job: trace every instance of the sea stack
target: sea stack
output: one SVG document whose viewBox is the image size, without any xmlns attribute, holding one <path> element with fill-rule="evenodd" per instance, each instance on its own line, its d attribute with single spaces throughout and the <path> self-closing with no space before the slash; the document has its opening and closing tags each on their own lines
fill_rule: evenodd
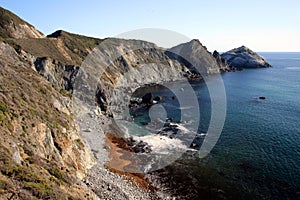
<svg viewBox="0 0 300 200">
<path fill-rule="evenodd" d="M 238 68 L 268 68 L 272 66 L 266 61 L 266 59 L 254 52 L 248 48 L 244 46 L 242 46 L 238 48 L 235 48 L 227 52 L 226 52 L 221 55 L 227 62 L 230 66 Z"/>
</svg>

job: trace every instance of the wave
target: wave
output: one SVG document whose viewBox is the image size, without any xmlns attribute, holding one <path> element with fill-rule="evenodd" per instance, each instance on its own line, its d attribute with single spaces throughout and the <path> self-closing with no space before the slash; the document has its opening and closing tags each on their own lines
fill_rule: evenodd
<svg viewBox="0 0 300 200">
<path fill-rule="evenodd" d="M 168 154 L 173 151 L 175 150 L 178 151 L 185 151 L 190 150 L 188 146 L 186 146 L 182 140 L 175 138 L 172 139 L 166 136 L 162 136 L 158 134 L 154 134 L 156 135 L 150 135 L 138 137 L 134 137 L 134 140 L 139 140 L 145 142 L 151 147 L 152 153 L 163 154 Z"/>
<path fill-rule="evenodd" d="M 202 137 L 206 136 L 208 134 L 206 133 L 198 133 L 197 136 Z"/>
</svg>

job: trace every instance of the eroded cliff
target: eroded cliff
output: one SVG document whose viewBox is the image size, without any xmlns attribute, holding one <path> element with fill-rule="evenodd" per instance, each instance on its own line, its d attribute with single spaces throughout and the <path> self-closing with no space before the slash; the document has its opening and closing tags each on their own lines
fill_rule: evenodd
<svg viewBox="0 0 300 200">
<path fill-rule="evenodd" d="M 96 162 L 78 127 L 72 108 L 72 97 L 75 89 L 80 89 L 80 81 L 76 86 L 75 81 L 79 73 L 91 67 L 95 79 L 90 80 L 93 91 L 91 99 L 100 110 L 97 115 L 103 114 L 111 117 L 126 106 L 120 99 L 130 99 L 130 93 L 142 85 L 180 80 L 192 79 L 229 70 L 226 64 L 221 65 L 203 45 L 197 40 L 166 50 L 158 47 L 153 43 L 137 40 L 127 40 L 110 38 L 105 40 L 73 34 L 63 31 L 58 31 L 46 37 L 32 26 L 7 10 L 1 8 L 0 33 L 0 126 L 1 133 L 0 146 L 0 197 L 7 198 L 17 197 L 23 199 L 39 198 L 62 199 L 86 199 L 95 197 L 93 192 L 83 186 L 80 180 L 85 176 L 88 169 Z M 117 109 L 112 112 L 112 107 Z"/>
</svg>

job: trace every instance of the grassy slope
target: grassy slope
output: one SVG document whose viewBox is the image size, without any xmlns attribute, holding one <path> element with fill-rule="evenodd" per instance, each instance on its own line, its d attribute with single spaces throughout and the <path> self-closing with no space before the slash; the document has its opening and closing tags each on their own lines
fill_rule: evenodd
<svg viewBox="0 0 300 200">
<path fill-rule="evenodd" d="M 63 31 L 58 31 L 50 35 L 45 38 L 33 39 L 5 39 L 5 41 L 12 46 L 18 51 L 23 50 L 28 53 L 36 57 L 48 57 L 53 59 L 59 62 L 64 65 L 75 65 L 80 66 L 82 62 L 85 58 L 92 50 L 94 48 L 104 40 L 102 39 L 98 39 L 74 34 Z"/>
<path fill-rule="evenodd" d="M 59 30 L 47 36 L 47 38 L 52 39 L 50 38 L 55 38 L 62 41 L 63 44 L 66 48 L 71 58 L 75 61 L 77 65 L 80 65 L 81 63 L 89 53 L 89 52 L 103 41 L 103 39 L 93 38 L 75 34 L 69 33 L 65 31 Z"/>
</svg>

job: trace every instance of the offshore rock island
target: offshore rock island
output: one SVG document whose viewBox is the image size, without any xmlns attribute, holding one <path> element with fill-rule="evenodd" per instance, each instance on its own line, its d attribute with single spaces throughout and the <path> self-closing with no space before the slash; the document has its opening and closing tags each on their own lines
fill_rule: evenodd
<svg viewBox="0 0 300 200">
<path fill-rule="evenodd" d="M 166 50 L 146 41 L 117 39 L 113 38 L 101 39 L 83 36 L 60 30 L 45 36 L 31 25 L 6 9 L 0 8 L 0 129 L 1 133 L 0 146 L 0 199 L 10 199 L 14 197 L 21 199 L 30 199 L 34 198 L 43 199 L 99 199 L 105 198 L 128 199 L 153 199 L 158 198 L 155 188 L 150 185 L 142 175 L 128 174 L 121 175 L 113 173 L 102 165 L 96 163 L 100 160 L 108 162 L 109 158 L 120 158 L 120 155 L 111 155 L 104 149 L 99 150 L 100 157 L 95 158 L 95 150 L 88 146 L 83 133 L 79 129 L 72 112 L 72 97 L 75 79 L 82 63 L 98 44 L 106 40 L 112 41 L 116 48 L 110 51 L 100 52 L 99 56 L 104 59 L 118 54 L 120 55 L 103 75 L 104 85 L 97 85 L 96 102 L 100 110 L 99 115 L 106 115 L 113 118 L 110 108 L 115 103 L 112 98 L 113 88 L 121 85 L 123 90 L 132 85 L 136 88 L 148 84 L 177 81 L 187 79 L 201 79 L 201 76 L 233 71 L 237 68 L 250 68 L 271 67 L 264 59 L 245 47 L 241 47 L 222 54 L 215 52 L 211 54 L 197 39 Z M 108 137 L 107 148 L 118 150 L 121 139 Z M 141 45 L 145 48 L 126 54 L 125 53 L 137 45 Z M 202 72 L 196 71 L 195 65 L 201 68 Z M 102 140 L 106 138 L 104 130 L 100 130 L 103 135 Z M 190 62 L 177 55 L 184 55 Z M 142 66 L 146 63 L 152 63 L 146 67 Z M 123 76 L 129 71 L 131 76 Z"/>
<path fill-rule="evenodd" d="M 221 55 L 227 62 L 229 65 L 238 68 L 268 68 L 272 66 L 262 57 L 248 48 L 244 46 L 241 46 L 241 47 L 233 49 L 229 51 L 222 54 Z"/>
</svg>

